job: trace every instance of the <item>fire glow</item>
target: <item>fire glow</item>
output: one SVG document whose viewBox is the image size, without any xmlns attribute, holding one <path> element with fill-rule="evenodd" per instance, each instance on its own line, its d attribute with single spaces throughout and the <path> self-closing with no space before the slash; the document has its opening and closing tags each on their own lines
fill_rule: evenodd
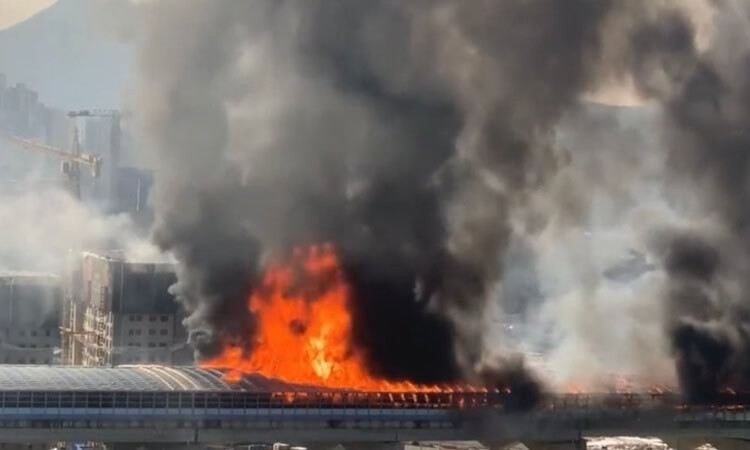
<svg viewBox="0 0 750 450">
<path fill-rule="evenodd" d="M 259 286 L 248 298 L 248 311 L 255 317 L 256 326 L 251 353 L 237 346 L 227 345 L 216 358 L 202 362 L 204 367 L 228 369 L 226 379 L 237 382 L 245 373 L 255 373 L 292 383 L 317 385 L 326 387 L 368 391 L 446 392 L 453 390 L 445 387 L 418 385 L 408 382 L 391 382 L 373 376 L 368 372 L 362 355 L 352 343 L 352 321 L 349 302 L 349 289 L 342 272 L 339 259 L 332 245 L 322 245 L 295 250 L 287 262 L 268 266 Z"/>
</svg>

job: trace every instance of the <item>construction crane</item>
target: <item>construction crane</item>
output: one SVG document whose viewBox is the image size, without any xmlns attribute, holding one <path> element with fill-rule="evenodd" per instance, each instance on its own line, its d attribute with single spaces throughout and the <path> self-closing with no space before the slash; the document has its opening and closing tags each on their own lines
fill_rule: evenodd
<svg viewBox="0 0 750 450">
<path fill-rule="evenodd" d="M 69 151 L 15 136 L 10 136 L 8 139 L 26 149 L 38 151 L 45 153 L 54 155 L 62 159 L 61 172 L 67 176 L 72 194 L 76 199 L 81 200 L 81 194 L 80 179 L 81 177 L 81 166 L 86 166 L 90 168 L 92 176 L 97 179 L 100 175 L 103 161 L 101 157 L 80 152 L 79 138 L 76 136 L 74 143 L 73 150 Z"/>
</svg>

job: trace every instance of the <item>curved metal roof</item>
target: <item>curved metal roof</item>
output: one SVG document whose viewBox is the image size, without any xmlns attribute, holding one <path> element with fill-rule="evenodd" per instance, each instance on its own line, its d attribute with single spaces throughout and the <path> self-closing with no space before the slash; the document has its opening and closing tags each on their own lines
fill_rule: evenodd
<svg viewBox="0 0 750 450">
<path fill-rule="evenodd" d="M 245 376 L 240 382 L 228 382 L 223 379 L 223 374 L 220 370 L 191 367 L 141 366 L 123 366 L 112 368 L 93 367 L 0 365 L 0 391 L 17 391 L 21 390 L 36 391 L 141 391 L 162 392 L 169 391 L 260 392 L 288 392 L 312 390 L 317 388 L 295 385 L 253 374 Z"/>
</svg>

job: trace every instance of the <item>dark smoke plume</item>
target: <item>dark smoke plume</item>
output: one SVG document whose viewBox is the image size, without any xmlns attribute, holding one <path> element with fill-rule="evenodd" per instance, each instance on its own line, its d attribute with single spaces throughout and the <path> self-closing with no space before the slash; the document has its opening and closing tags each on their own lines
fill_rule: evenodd
<svg viewBox="0 0 750 450">
<path fill-rule="evenodd" d="M 750 48 L 747 44 L 748 8 L 739 2 L 721 1 L 711 3 L 714 35 L 706 47 L 699 49 L 694 21 L 679 10 L 667 8 L 639 23 L 632 36 L 627 60 L 641 93 L 661 105 L 664 113 L 663 140 L 669 152 L 669 165 L 678 196 L 684 192 L 697 193 L 703 214 L 712 218 L 711 225 L 702 229 L 674 230 L 662 234 L 657 244 L 669 281 L 666 291 L 666 326 L 670 334 L 680 382 L 688 398 L 694 401 L 709 401 L 723 389 L 750 390 L 750 335 L 750 303 L 747 297 L 750 286 L 747 275 L 750 250 L 748 206 L 750 155 L 750 135 L 746 130 L 750 114 Z"/>
<path fill-rule="evenodd" d="M 750 138 L 750 47 L 747 43 L 749 9 L 731 0 L 704 2 L 712 14 L 713 35 L 702 45 L 687 6 L 701 2 L 574 0 L 563 1 L 495 0 L 271 0 L 206 2 L 195 0 L 167 0 L 145 3 L 139 95 L 142 126 L 157 151 L 153 162 L 158 171 L 156 239 L 180 261 L 179 281 L 173 290 L 190 312 L 191 339 L 202 358 L 231 342 L 251 352 L 253 318 L 245 314 L 245 302 L 269 258 L 288 253 L 292 246 L 333 242 L 353 291 L 354 345 L 365 354 L 371 372 L 395 381 L 442 382 L 467 379 L 522 392 L 519 403 L 534 403 L 541 392 L 522 364 L 483 365 L 487 349 L 481 321 L 494 285 L 502 279 L 501 256 L 530 196 L 543 190 L 568 159 L 554 144 L 553 130 L 562 116 L 603 79 L 629 75 L 641 96 L 661 106 L 663 146 L 668 150 L 671 194 L 679 201 L 694 193 L 708 225 L 656 234 L 654 249 L 667 275 L 664 320 L 682 386 L 691 400 L 705 401 L 726 387 L 750 389 L 749 291 L 750 245 L 747 200 Z M 612 181 L 593 178 L 580 181 L 580 198 L 561 198 L 572 214 L 585 209 L 590 188 Z M 529 230 L 545 228 L 545 216 L 536 214 Z"/>
<path fill-rule="evenodd" d="M 187 322 L 200 357 L 208 357 L 229 341 L 251 351 L 253 320 L 244 313 L 246 299 L 269 257 L 286 254 L 292 246 L 326 242 L 335 244 L 353 293 L 354 343 L 365 355 L 371 372 L 389 379 L 432 383 L 467 379 L 510 388 L 523 404 L 537 401 L 540 387 L 521 364 L 494 370 L 480 367 L 486 348 L 482 338 L 482 318 L 492 288 L 502 275 L 500 254 L 508 243 L 513 209 L 521 208 L 528 194 L 543 187 L 564 161 L 553 144 L 553 126 L 593 83 L 601 26 L 610 9 L 610 1 L 443 0 L 225 0 L 220 2 L 166 0 L 145 4 L 139 95 L 144 130 L 157 150 L 153 163 L 158 170 L 156 239 L 180 261 L 179 282 L 172 290 L 192 313 Z"/>
</svg>

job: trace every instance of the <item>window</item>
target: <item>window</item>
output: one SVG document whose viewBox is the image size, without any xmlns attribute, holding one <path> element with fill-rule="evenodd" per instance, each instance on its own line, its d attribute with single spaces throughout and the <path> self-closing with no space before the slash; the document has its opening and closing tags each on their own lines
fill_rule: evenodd
<svg viewBox="0 0 750 450">
<path fill-rule="evenodd" d="M 134 331 L 135 330 L 132 329 L 128 330 L 128 334 L 129 336 L 133 336 L 134 335 Z"/>
<path fill-rule="evenodd" d="M 149 348 L 155 348 L 156 346 L 157 345 L 153 342 L 149 342 L 148 345 Z"/>
<path fill-rule="evenodd" d="M 149 335 L 151 336 L 155 336 L 156 334 L 156 330 L 154 329 L 150 329 L 149 331 Z"/>
<path fill-rule="evenodd" d="M 31 344 L 30 343 L 29 348 L 35 348 L 37 347 L 36 344 Z"/>
<path fill-rule="evenodd" d="M 31 331 L 31 333 L 30 333 L 32 337 L 36 337 L 37 335 L 37 331 L 33 330 L 35 331 Z"/>
<path fill-rule="evenodd" d="M 142 316 L 140 315 L 136 315 L 136 321 L 140 322 L 141 320 L 142 322 Z"/>
<path fill-rule="evenodd" d="M 18 363 L 21 364 L 25 364 L 25 360 L 22 356 L 20 359 L 19 357 Z"/>
<path fill-rule="evenodd" d="M 49 348 L 51 347 L 50 344 L 44 344 L 44 348 Z"/>
<path fill-rule="evenodd" d="M 137 336 L 141 336 L 142 332 L 142 330 L 138 329 L 136 331 L 135 329 L 135 333 Z"/>
<path fill-rule="evenodd" d="M 168 320 L 168 316 L 164 315 L 161 315 L 160 318 L 161 322 L 167 322 Z"/>
<path fill-rule="evenodd" d="M 163 342 L 161 343 L 159 343 L 159 347 L 163 347 L 163 348 L 167 346 L 167 344 Z"/>
<path fill-rule="evenodd" d="M 19 344 L 19 347 L 22 348 L 26 348 L 26 344 Z"/>
<path fill-rule="evenodd" d="M 51 330 L 47 329 L 45 332 L 45 336 L 50 337 L 51 335 Z"/>
<path fill-rule="evenodd" d="M 45 359 L 45 364 L 48 365 L 50 364 L 50 359 Z"/>
<path fill-rule="evenodd" d="M 166 336 L 168 335 L 168 331 L 167 329 L 164 329 L 160 330 L 160 335 L 162 336 Z"/>
<path fill-rule="evenodd" d="M 19 336 L 23 337 L 25 336 L 25 332 L 26 331 L 22 330 L 19 332 Z"/>
<path fill-rule="evenodd" d="M 131 322 L 136 320 L 134 315 L 130 315 L 129 318 L 129 319 Z"/>
<path fill-rule="evenodd" d="M 149 322 L 156 322 L 157 318 L 158 317 L 154 315 L 150 315 L 149 318 Z"/>
<path fill-rule="evenodd" d="M 29 362 L 31 363 L 29 364 L 36 364 L 36 359 L 34 358 L 30 358 Z"/>
</svg>

